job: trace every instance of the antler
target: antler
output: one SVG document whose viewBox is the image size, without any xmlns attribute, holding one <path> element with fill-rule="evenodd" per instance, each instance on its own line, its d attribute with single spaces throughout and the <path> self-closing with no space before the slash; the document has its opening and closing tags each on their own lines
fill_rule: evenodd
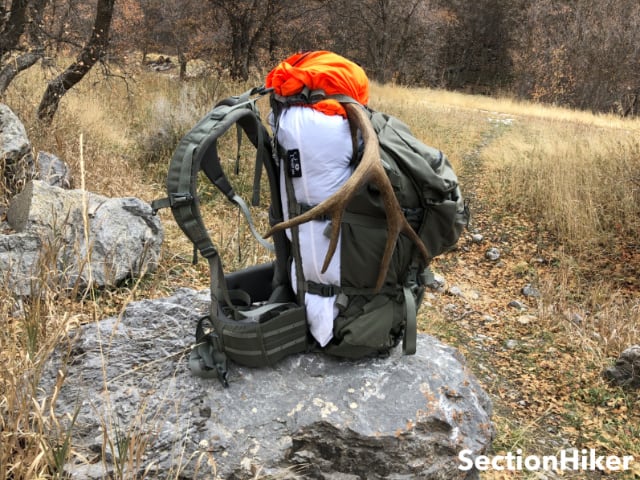
<svg viewBox="0 0 640 480">
<path fill-rule="evenodd" d="M 378 142 L 372 124 L 361 106 L 354 104 L 344 104 L 353 134 L 360 128 L 364 143 L 364 152 L 361 160 L 353 173 L 337 192 L 303 214 L 277 224 L 266 233 L 267 238 L 276 232 L 299 225 L 322 216 L 331 216 L 331 232 L 330 241 L 322 269 L 323 274 L 326 270 L 336 250 L 344 210 L 360 187 L 370 182 L 377 185 L 382 195 L 385 210 L 387 217 L 387 226 L 388 234 L 376 284 L 375 291 L 379 291 L 383 284 L 389 268 L 396 242 L 401 232 L 406 234 L 417 246 L 426 261 L 430 259 L 427 249 L 421 239 L 407 221 L 398 202 L 388 177 L 385 172 L 380 159 Z"/>
</svg>

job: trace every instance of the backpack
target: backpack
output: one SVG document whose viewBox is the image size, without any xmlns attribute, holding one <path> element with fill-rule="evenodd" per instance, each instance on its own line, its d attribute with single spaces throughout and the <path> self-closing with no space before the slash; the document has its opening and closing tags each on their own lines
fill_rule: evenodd
<svg viewBox="0 0 640 480">
<path fill-rule="evenodd" d="M 316 284 L 298 276 L 296 294 L 290 280 L 290 263 L 300 262 L 300 252 L 294 227 L 291 241 L 278 225 L 283 225 L 283 208 L 281 202 L 280 166 L 286 163 L 276 135 L 272 138 L 262 122 L 256 101 L 269 93 L 275 119 L 289 106 L 333 98 L 346 105 L 356 102 L 349 97 L 306 91 L 291 97 L 280 97 L 267 88 L 258 87 L 221 101 L 184 136 L 172 156 L 167 175 L 167 197 L 153 202 L 153 211 L 170 206 L 176 222 L 209 264 L 211 301 L 209 315 L 200 318 L 196 327 L 196 342 L 190 356 L 189 366 L 193 374 L 207 378 L 218 377 L 224 386 L 228 386 L 228 359 L 242 365 L 255 367 L 274 364 L 286 356 L 318 348 L 309 334 L 304 303 L 305 292 L 328 296 L 336 295 L 339 313 L 334 322 L 333 341 L 320 350 L 332 355 L 354 359 L 372 355 L 385 355 L 402 341 L 404 354 L 415 353 L 417 312 L 430 274 L 428 267 L 430 259 L 453 248 L 469 219 L 468 205 L 463 200 L 456 176 L 449 161 L 443 153 L 418 141 L 406 125 L 394 117 L 363 107 L 377 137 L 382 165 L 405 217 L 425 247 L 403 234 L 397 238 L 387 273 L 375 287 L 372 283 L 379 273 L 378 253 L 384 249 L 387 236 L 384 205 L 379 190 L 372 184 L 357 190 L 349 202 L 340 221 L 342 270 L 341 286 Z M 212 242 L 200 215 L 196 181 L 200 170 L 227 198 L 242 210 L 257 241 L 275 252 L 275 261 L 225 274 L 219 254 Z M 217 140 L 233 125 L 237 126 L 239 143 L 243 132 L 256 149 L 253 204 L 258 203 L 261 171 L 266 171 L 270 189 L 269 216 L 273 246 L 255 230 L 247 205 L 234 191 L 222 168 L 217 149 Z M 297 204 L 287 191 L 288 212 L 302 213 L 306 206 Z M 356 164 L 363 152 L 353 144 Z"/>
</svg>

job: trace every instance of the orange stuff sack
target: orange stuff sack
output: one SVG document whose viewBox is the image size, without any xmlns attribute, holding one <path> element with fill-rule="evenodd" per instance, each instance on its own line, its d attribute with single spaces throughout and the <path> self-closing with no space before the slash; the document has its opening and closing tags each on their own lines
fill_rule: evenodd
<svg viewBox="0 0 640 480">
<path fill-rule="evenodd" d="M 351 97 L 364 105 L 368 104 L 369 96 L 369 81 L 363 69 L 353 62 L 337 54 L 327 51 L 315 51 L 295 54 L 283 61 L 267 75 L 265 84 L 267 88 L 273 88 L 276 94 L 284 96 L 290 96 L 300 93 L 305 86 L 311 90 L 321 89 L 328 95 L 343 94 Z M 346 118 L 346 112 L 339 102 L 332 100 L 324 100 L 308 106 L 328 115 L 340 115 Z"/>
</svg>

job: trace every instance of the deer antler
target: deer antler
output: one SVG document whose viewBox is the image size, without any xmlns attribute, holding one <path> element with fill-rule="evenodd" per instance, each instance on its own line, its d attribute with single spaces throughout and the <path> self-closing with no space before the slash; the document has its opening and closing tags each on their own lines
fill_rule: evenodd
<svg viewBox="0 0 640 480">
<path fill-rule="evenodd" d="M 354 104 L 344 104 L 353 134 L 360 128 L 364 143 L 364 152 L 361 160 L 353 173 L 337 192 L 303 214 L 276 225 L 267 232 L 266 237 L 270 236 L 276 232 L 296 226 L 322 216 L 331 216 L 331 233 L 329 245 L 322 269 L 323 274 L 326 270 L 336 250 L 344 210 L 359 188 L 370 182 L 377 185 L 382 195 L 384 207 L 387 217 L 387 226 L 388 234 L 376 284 L 375 291 L 379 291 L 383 284 L 389 268 L 396 242 L 401 232 L 406 234 L 418 247 L 426 262 L 431 258 L 423 242 L 408 222 L 404 215 L 380 160 L 378 141 L 372 124 L 361 106 Z"/>
</svg>

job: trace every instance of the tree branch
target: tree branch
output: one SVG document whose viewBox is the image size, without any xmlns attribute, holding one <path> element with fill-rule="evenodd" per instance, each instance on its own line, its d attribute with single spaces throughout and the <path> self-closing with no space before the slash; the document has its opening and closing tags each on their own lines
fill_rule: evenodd
<svg viewBox="0 0 640 480">
<path fill-rule="evenodd" d="M 27 69 L 36 63 L 40 59 L 42 58 L 44 54 L 42 50 L 37 50 L 35 51 L 26 53 L 18 57 L 4 66 L 0 72 L 0 96 L 2 96 L 13 79 L 22 71 Z"/>
<path fill-rule="evenodd" d="M 92 34 L 89 40 L 76 59 L 65 71 L 49 83 L 38 108 L 37 115 L 40 120 L 46 123 L 51 122 L 58 108 L 60 101 L 64 94 L 80 81 L 90 70 L 97 61 L 104 56 L 109 42 L 109 32 L 112 20 L 115 0 L 98 0 L 96 15 Z"/>
</svg>

